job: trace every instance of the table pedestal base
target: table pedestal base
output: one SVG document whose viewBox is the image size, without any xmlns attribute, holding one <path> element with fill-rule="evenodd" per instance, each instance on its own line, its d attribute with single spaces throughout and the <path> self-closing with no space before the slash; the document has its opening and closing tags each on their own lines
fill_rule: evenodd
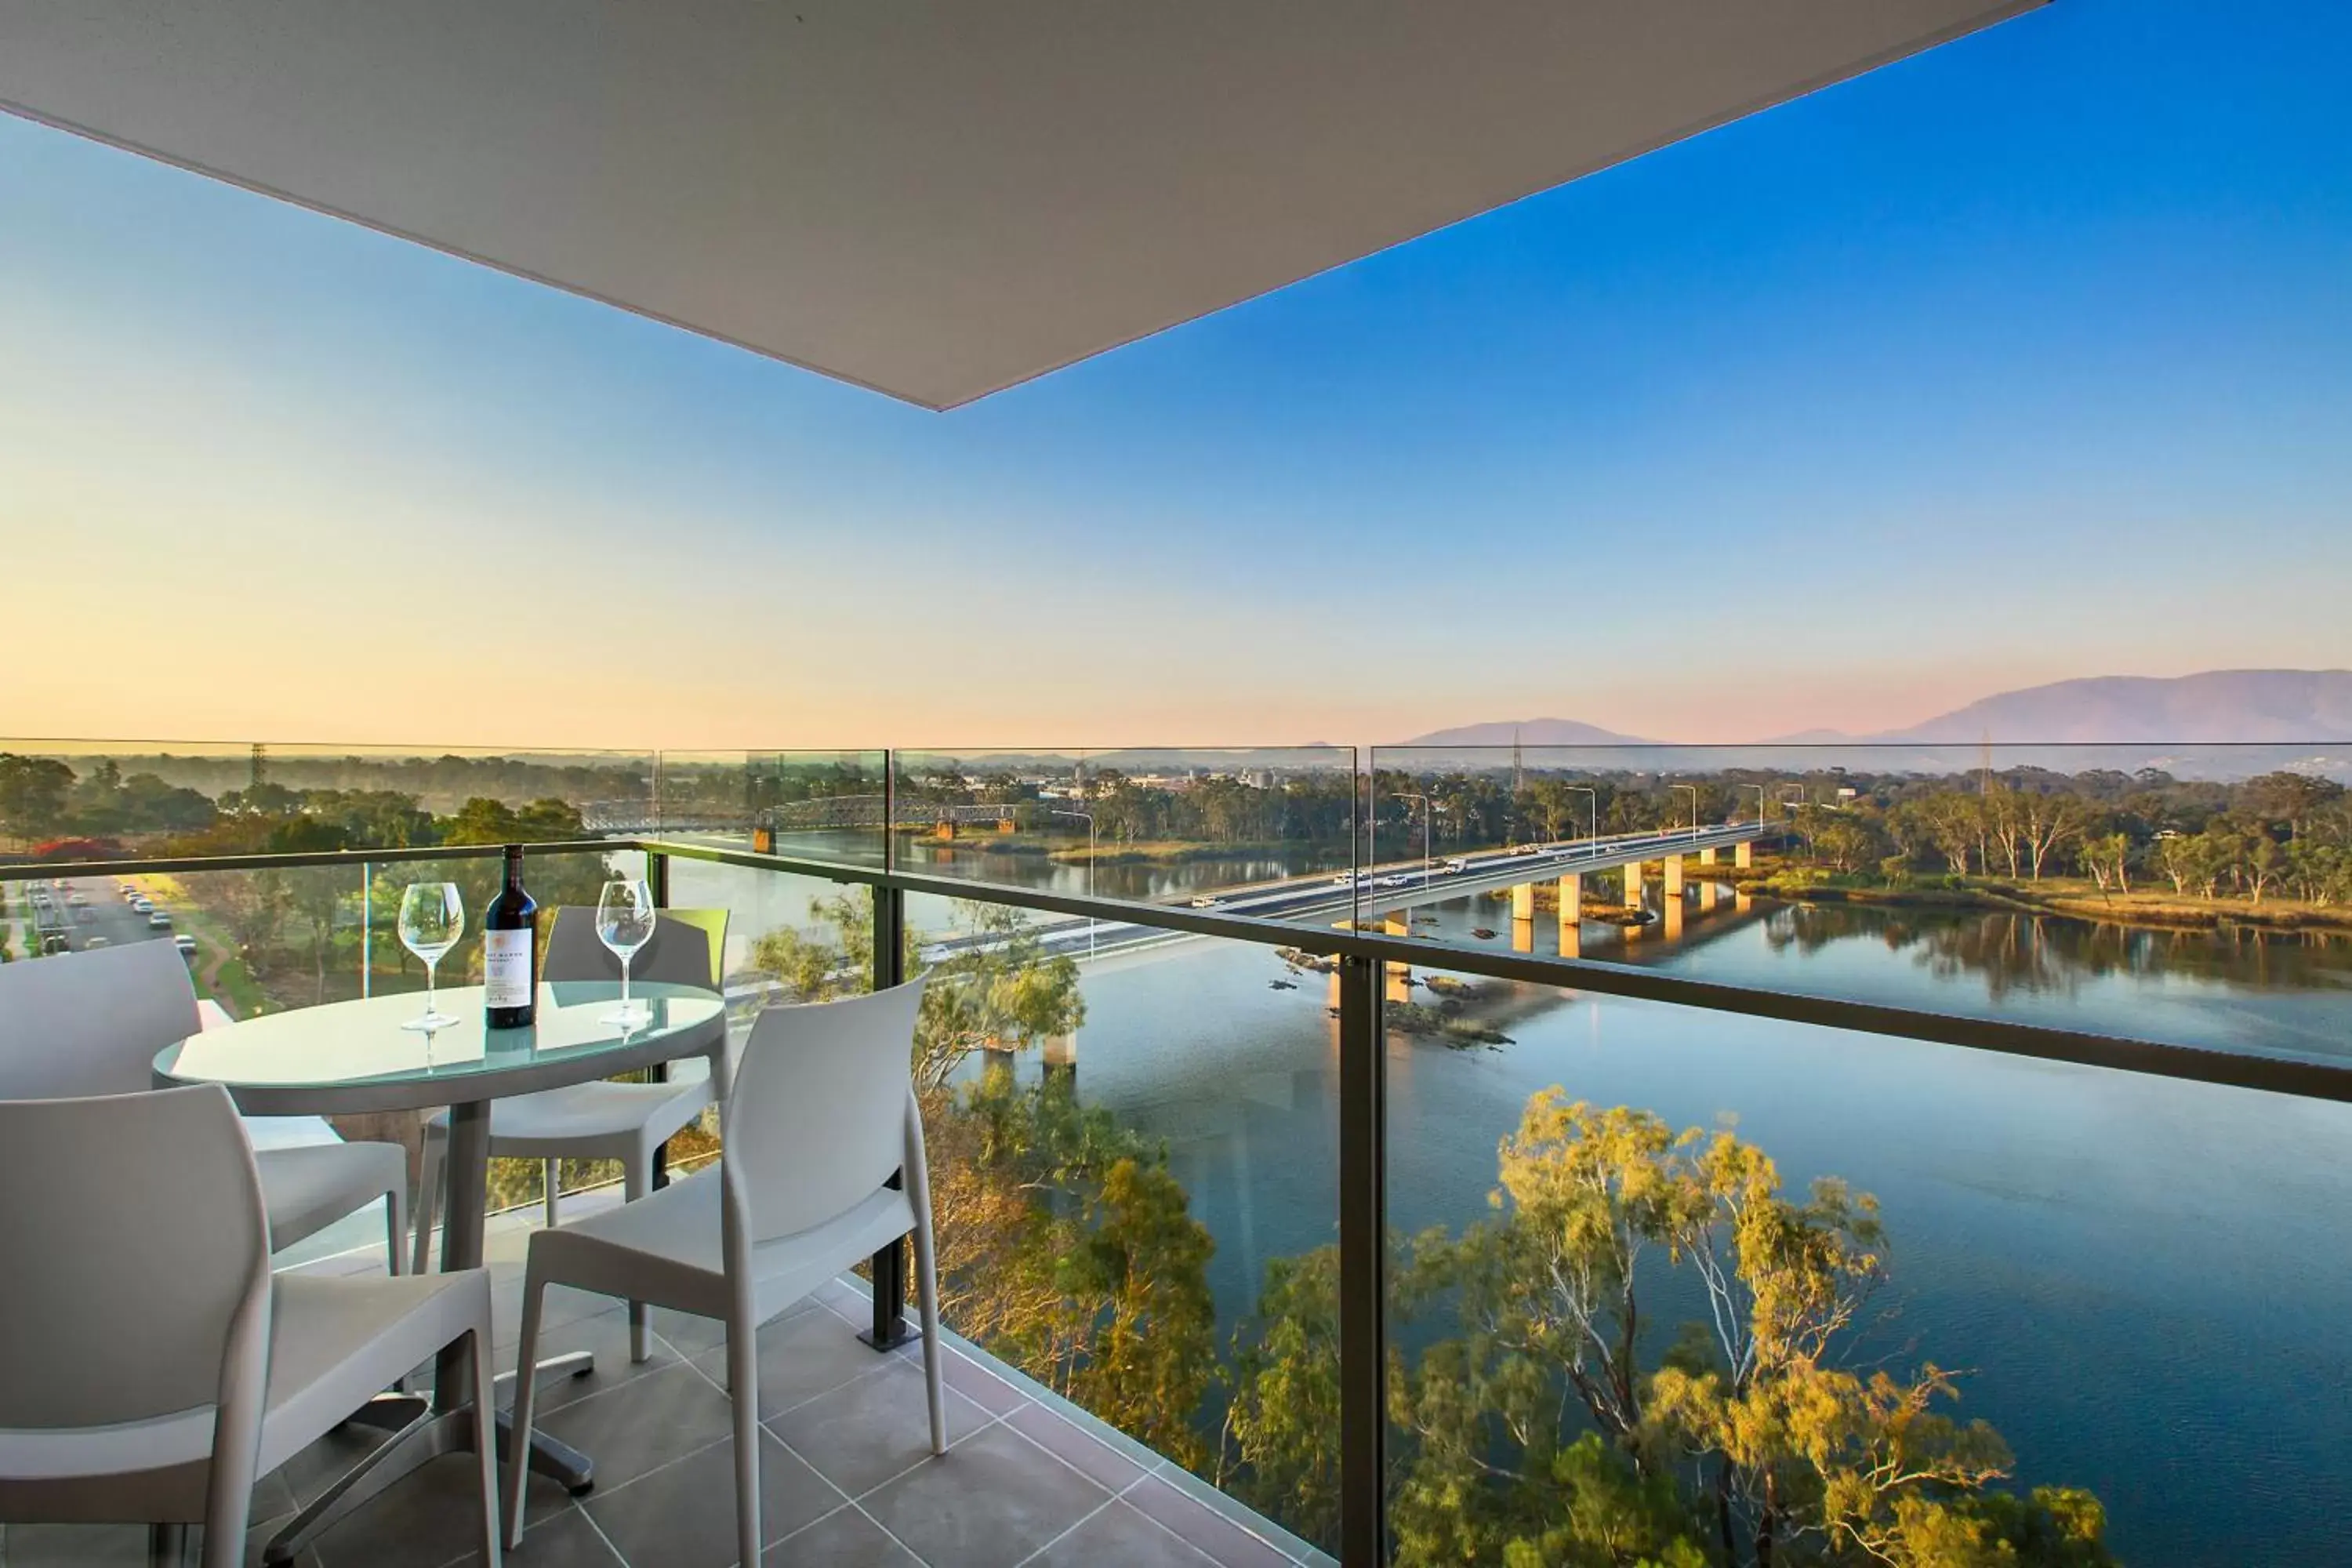
<svg viewBox="0 0 2352 1568">
<path fill-rule="evenodd" d="M 261 1560 L 272 1568 L 281 1568 L 343 1519 L 425 1464 L 446 1454 L 476 1450 L 476 1421 L 471 1405 L 438 1415 L 429 1414 L 423 1400 L 402 1394 L 385 1394 L 353 1414 L 352 1422 L 386 1430 L 394 1434 L 294 1516 L 265 1546 Z M 532 1435 L 530 1469 L 558 1481 L 575 1496 L 593 1489 L 593 1461 L 542 1432 Z M 507 1411 L 496 1414 L 496 1440 L 502 1461 L 510 1450 L 511 1421 Z"/>
</svg>

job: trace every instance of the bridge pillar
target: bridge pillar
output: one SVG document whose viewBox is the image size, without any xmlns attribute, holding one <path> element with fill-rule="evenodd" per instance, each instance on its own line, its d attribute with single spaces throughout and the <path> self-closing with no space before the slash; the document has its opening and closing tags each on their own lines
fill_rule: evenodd
<svg viewBox="0 0 2352 1568">
<path fill-rule="evenodd" d="M 1715 866 L 1717 862 L 1717 847 L 1709 845 L 1699 851 L 1699 861 L 1702 866 Z"/>
<path fill-rule="evenodd" d="M 1743 869 L 1750 868 L 1752 865 L 1753 843 L 1749 840 L 1742 840 L 1736 845 L 1734 864 L 1736 868 Z"/>
<path fill-rule="evenodd" d="M 1516 920 L 1532 921 L 1535 911 L 1533 882 L 1515 885 L 1511 889 L 1512 917 Z"/>
<path fill-rule="evenodd" d="M 1409 964 L 1398 961 L 1385 964 L 1386 981 L 1385 1000 L 1400 1004 L 1412 1001 L 1412 972 Z M 1412 935 L 1412 919 L 1410 908 L 1389 911 L 1384 920 L 1384 931 L 1391 936 L 1408 937 Z"/>
<path fill-rule="evenodd" d="M 1710 912 L 1717 909 L 1719 900 L 1719 887 L 1714 880 L 1701 882 L 1699 889 L 1699 903 L 1703 912 Z"/>
<path fill-rule="evenodd" d="M 1667 855 L 1663 861 L 1664 893 L 1670 903 L 1679 901 L 1684 894 L 1685 866 L 1685 857 L 1679 853 Z"/>
<path fill-rule="evenodd" d="M 1564 921 L 1559 924 L 1558 943 L 1559 958 L 1575 959 L 1581 957 L 1581 923 Z"/>
<path fill-rule="evenodd" d="M 1581 923 L 1581 873 L 1570 872 L 1562 875 L 1559 880 L 1559 915 L 1563 927 Z"/>
<path fill-rule="evenodd" d="M 1753 904 L 1753 896 L 1743 889 L 1734 889 L 1734 910 L 1736 913 L 1747 913 L 1751 911 Z"/>
<path fill-rule="evenodd" d="M 1342 1005 L 1342 983 L 1341 979 L 1342 966 L 1335 961 L 1328 972 L 1327 1004 L 1328 1009 L 1336 1014 Z"/>
<path fill-rule="evenodd" d="M 1077 1047 L 1075 1031 L 1045 1037 L 1043 1050 L 1044 1076 L 1048 1079 L 1075 1078 L 1077 1062 Z"/>
<path fill-rule="evenodd" d="M 1639 908 L 1643 903 L 1643 864 L 1638 860 L 1626 864 L 1622 869 L 1623 887 L 1623 903 L 1630 908 Z"/>
<path fill-rule="evenodd" d="M 1665 899 L 1663 905 L 1663 933 L 1668 941 L 1679 940 L 1683 934 L 1685 910 L 1685 900 L 1678 895 Z"/>
</svg>

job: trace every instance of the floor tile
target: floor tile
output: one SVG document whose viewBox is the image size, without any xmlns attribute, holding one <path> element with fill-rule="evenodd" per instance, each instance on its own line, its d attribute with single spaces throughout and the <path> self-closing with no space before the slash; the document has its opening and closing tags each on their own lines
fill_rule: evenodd
<svg viewBox="0 0 2352 1568">
<path fill-rule="evenodd" d="M 876 1372 L 900 1351 L 880 1355 L 857 1338 L 844 1322 L 812 1303 L 807 1310 L 791 1313 L 766 1325 L 759 1332 L 760 1413 L 764 1420 Z M 721 1387 L 729 1385 L 723 1329 L 719 1346 L 696 1357 L 696 1365 Z"/>
<path fill-rule="evenodd" d="M 866 1512 L 926 1563 L 963 1568 L 1010 1568 L 1069 1529 L 1107 1500 L 1106 1490 L 1048 1456 L 1010 1429 L 999 1424 L 889 1483 L 860 1501 Z"/>
<path fill-rule="evenodd" d="M 734 1448 L 731 1438 L 712 1445 L 614 1490 L 599 1488 L 582 1505 L 629 1563 L 647 1568 L 729 1568 L 739 1562 L 735 1526 Z M 762 1433 L 760 1444 L 762 1545 L 778 1542 L 842 1505 L 842 1496 L 774 1438 Z M 526 1541 L 536 1559 L 536 1541 Z"/>
<path fill-rule="evenodd" d="M 769 1424 L 772 1430 L 844 1491 L 855 1498 L 931 1456 L 925 1383 L 919 1364 L 899 1361 L 782 1415 Z M 944 1391 L 948 1439 L 951 1444 L 986 1424 L 990 1417 L 952 1389 Z"/>
<path fill-rule="evenodd" d="M 677 1363 L 616 1388 L 551 1411 L 538 1426 L 593 1460 L 595 1482 L 600 1489 L 617 1488 L 661 1466 L 729 1435 L 732 1410 L 728 1397 L 688 1364 Z"/>
<path fill-rule="evenodd" d="M 1006 1381 L 942 1344 L 943 1376 L 948 1384 L 992 1415 L 1002 1415 L 1029 1403 L 1029 1396 Z M 921 1352 L 919 1342 L 910 1353 L 919 1358 Z"/>
<path fill-rule="evenodd" d="M 1090 1516 L 1028 1563 L 1028 1568 L 1095 1568 L 1114 1563 L 1123 1568 L 1216 1568 L 1215 1562 L 1124 1501 L 1114 1501 Z"/>
<path fill-rule="evenodd" d="M 10 1568 L 146 1568 L 148 1532 L 143 1525 L 53 1525 L 9 1524 L 0 1537 L 0 1560 Z"/>
<path fill-rule="evenodd" d="M 528 1531 L 525 1552 L 502 1554 L 502 1562 L 530 1568 L 631 1568 L 614 1551 L 593 1523 L 577 1508 L 563 1510 Z M 481 1557 L 478 1551 L 456 1561 L 446 1568 L 480 1568 Z M 648 1568 L 662 1559 L 647 1559 Z"/>
<path fill-rule="evenodd" d="M 677 1352 L 656 1335 L 649 1345 L 651 1354 L 646 1363 L 632 1363 L 626 1311 L 618 1310 L 543 1331 L 536 1352 L 541 1361 L 583 1350 L 595 1356 L 594 1370 L 584 1375 L 562 1375 L 541 1378 L 538 1387 L 538 1412 L 542 1415 L 677 1363 Z M 494 1350 L 494 1369 L 502 1373 L 515 1369 L 520 1345 L 509 1340 Z M 501 1383 L 498 1400 L 502 1406 L 511 1405 L 513 1381 Z"/>
<path fill-rule="evenodd" d="M 480 1497 L 476 1458 L 461 1451 L 434 1458 L 317 1539 L 316 1552 L 324 1568 L 438 1568 L 480 1545 Z M 551 1482 L 535 1485 L 528 1500 L 535 1512 L 552 1512 L 569 1505 L 568 1500 Z"/>
<path fill-rule="evenodd" d="M 1010 1414 L 1007 1424 L 1101 1485 L 1115 1492 L 1124 1489 L 1145 1473 L 1141 1467 L 1045 1406 L 1030 1403 Z"/>
<path fill-rule="evenodd" d="M 1293 1561 L 1269 1543 L 1157 1475 L 1141 1481 L 1122 1494 L 1125 1500 L 1228 1568 L 1286 1568 Z"/>
<path fill-rule="evenodd" d="M 853 1507 L 845 1507 L 772 1547 L 763 1554 L 762 1568 L 923 1568 L 923 1564 L 864 1513 Z"/>
</svg>

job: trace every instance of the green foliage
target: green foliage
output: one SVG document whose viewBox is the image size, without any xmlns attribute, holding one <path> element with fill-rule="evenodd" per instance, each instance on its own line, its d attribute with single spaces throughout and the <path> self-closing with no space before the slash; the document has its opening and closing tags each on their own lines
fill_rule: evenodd
<svg viewBox="0 0 2352 1568">
<path fill-rule="evenodd" d="M 1958 1380 L 1931 1363 L 1908 1374 L 1844 1365 L 1852 1336 L 1885 1271 L 1885 1240 L 1873 1200 L 1825 1179 L 1801 1200 L 1786 1195 L 1771 1159 L 1728 1131 L 1675 1130 L 1648 1111 L 1571 1103 L 1557 1089 L 1531 1098 L 1517 1131 L 1500 1145 L 1493 1220 L 1418 1237 L 1397 1263 L 1394 1307 L 1402 1320 L 1450 1315 L 1453 1329 L 1391 1367 L 1392 1530 L 1403 1568 L 1485 1562 L 1532 1568 L 1648 1564 L 1668 1567 L 2109 1568 L 2103 1510 L 2086 1492 L 2045 1488 L 2022 1498 L 2000 1487 L 2013 1461 L 1992 1428 L 1950 1416 Z M 1237 1347 L 1234 1399 L 1224 1425 L 1231 1487 L 1328 1542 L 1337 1503 L 1337 1258 L 1328 1250 L 1269 1268 L 1254 1342 Z M 1668 1271 L 1692 1279 L 1707 1316 L 1669 1338 L 1643 1314 L 1643 1300 Z"/>
</svg>

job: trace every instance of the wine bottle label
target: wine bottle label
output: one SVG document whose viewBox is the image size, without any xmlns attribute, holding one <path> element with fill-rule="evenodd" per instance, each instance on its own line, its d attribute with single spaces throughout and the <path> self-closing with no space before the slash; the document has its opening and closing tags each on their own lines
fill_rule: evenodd
<svg viewBox="0 0 2352 1568">
<path fill-rule="evenodd" d="M 484 932 L 486 1005 L 492 1008 L 525 1007 L 531 1005 L 532 932 L 527 930 L 490 930 Z"/>
</svg>

